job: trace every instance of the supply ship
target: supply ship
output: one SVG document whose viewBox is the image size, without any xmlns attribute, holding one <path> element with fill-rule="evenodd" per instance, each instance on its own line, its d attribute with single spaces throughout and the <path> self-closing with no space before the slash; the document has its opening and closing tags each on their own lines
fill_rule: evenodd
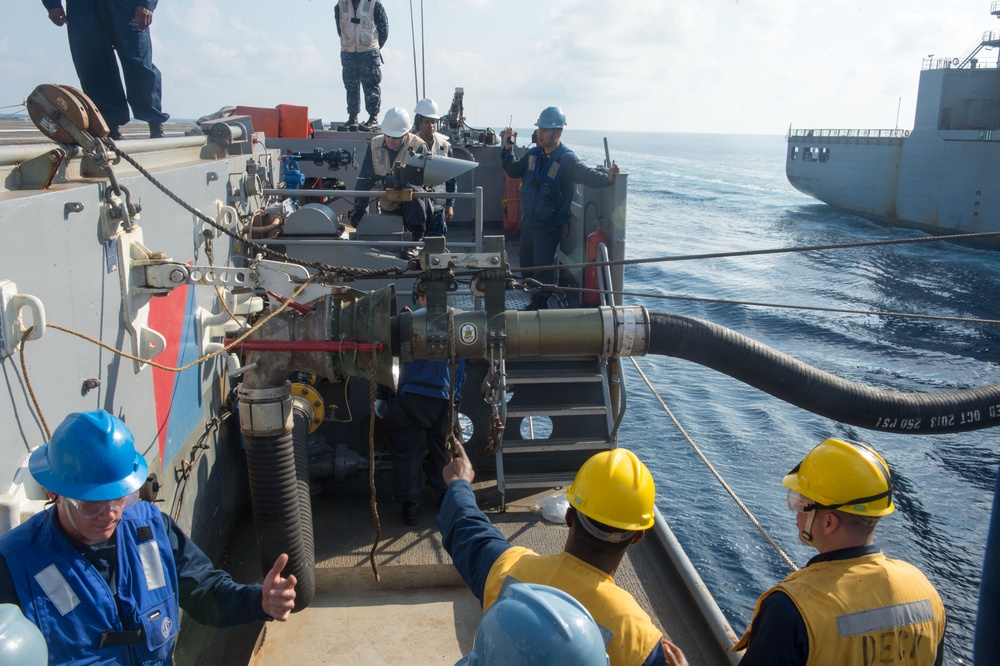
<svg viewBox="0 0 1000 666">
<path fill-rule="evenodd" d="M 0 473 L 6 487 L 0 518 L 6 531 L 45 507 L 44 494 L 27 472 L 26 458 L 69 412 L 102 408 L 126 420 L 151 468 L 143 498 L 155 502 L 240 581 L 257 581 L 280 552 L 290 554 L 286 573 L 297 577 L 297 611 L 288 622 L 217 630 L 182 620 L 176 664 L 276 664 L 453 663 L 469 651 L 481 610 L 442 548 L 430 499 L 417 527 L 407 527 L 390 495 L 384 425 L 374 415 L 375 383 L 394 386 L 397 363 L 421 359 L 469 362 L 459 419 L 466 448 L 477 470 L 476 498 L 512 542 L 548 554 L 562 549 L 567 527 L 544 517 L 590 454 L 619 446 L 617 433 L 629 410 L 622 360 L 647 354 L 674 356 L 713 368 L 790 403 L 847 424 L 882 432 L 947 433 L 1000 425 L 1000 385 L 935 394 L 897 393 L 847 382 L 710 322 L 623 303 L 628 176 L 622 172 L 610 189 L 577 188 L 557 263 L 562 308 L 521 312 L 536 284 L 523 279 L 516 264 L 516 186 L 504 181 L 496 132 L 466 125 L 460 88 L 440 126 L 454 144 L 456 159 L 409 155 L 394 181 L 431 188 L 453 177 L 458 183 L 456 215 L 445 238 L 411 239 L 398 216 L 370 212 L 353 226 L 344 215 L 362 193 L 353 189 L 371 133 L 332 131 L 301 107 L 237 108 L 187 128 L 169 127 L 165 139 L 111 141 L 104 123 L 82 94 L 67 86 L 42 85 L 28 96 L 28 108 L 43 137 L 25 120 L 23 137 L 0 148 L 0 229 L 8 240 L 0 250 L 0 346 L 5 389 L 0 414 L 6 433 Z M 616 577 L 693 664 L 733 664 L 735 634 L 659 511 L 649 536 L 630 550 Z M 383 200 L 441 196 L 390 189 L 371 194 Z M 410 312 L 414 291 L 428 295 L 427 312 Z"/>
<path fill-rule="evenodd" d="M 789 129 L 787 140 L 786 175 L 793 188 L 835 207 L 887 225 L 917 229 L 936 235 L 968 234 L 1000 231 L 1000 192 L 993 186 L 1000 174 L 1000 75 L 995 48 L 1000 45 L 1000 30 L 986 31 L 959 57 L 929 57 L 922 61 L 913 129 Z M 967 242 L 990 247 L 1000 247 L 998 236 L 984 236 Z M 1000 18 L 1000 3 L 992 2 L 991 15 Z"/>
</svg>

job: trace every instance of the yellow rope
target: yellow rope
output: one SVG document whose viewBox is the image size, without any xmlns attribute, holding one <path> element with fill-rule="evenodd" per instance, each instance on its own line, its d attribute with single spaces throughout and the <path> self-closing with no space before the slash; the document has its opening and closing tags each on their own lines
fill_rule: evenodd
<svg viewBox="0 0 1000 666">
<path fill-rule="evenodd" d="M 51 434 L 43 415 L 41 409 L 30 382 L 26 367 L 25 358 L 25 348 L 28 337 L 35 327 L 31 326 L 23 334 L 21 340 L 19 358 L 25 385 L 43 429 L 46 441 L 51 440 Z"/>
<path fill-rule="evenodd" d="M 308 280 L 300 285 L 288 300 L 280 304 L 278 308 L 272 311 L 240 336 L 227 345 L 181 367 L 172 367 L 163 365 L 150 360 L 143 359 L 117 349 L 107 344 L 78 331 L 55 324 L 47 323 L 46 327 L 74 335 L 125 358 L 145 364 L 169 372 L 182 372 L 207 361 L 223 353 L 227 352 L 249 337 L 264 324 L 282 311 L 312 282 L 315 276 L 311 276 Z"/>
</svg>

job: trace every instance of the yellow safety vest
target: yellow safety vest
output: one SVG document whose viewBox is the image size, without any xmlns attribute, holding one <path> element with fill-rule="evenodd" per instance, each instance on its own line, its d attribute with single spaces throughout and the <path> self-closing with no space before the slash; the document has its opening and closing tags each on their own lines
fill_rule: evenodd
<svg viewBox="0 0 1000 666">
<path fill-rule="evenodd" d="M 773 592 L 780 590 L 791 599 L 801 614 L 808 633 L 809 651 L 807 666 L 892 666 L 933 664 L 945 629 L 945 610 L 937 592 L 921 572 L 906 562 L 887 558 L 879 552 L 855 558 L 818 562 L 793 573 L 761 596 L 754 611 L 756 617 L 762 601 Z M 745 649 L 751 638 L 749 628 L 734 650 Z"/>
<path fill-rule="evenodd" d="M 662 633 L 629 593 L 615 585 L 613 578 L 602 571 L 565 552 L 547 556 L 541 556 L 527 548 L 513 547 L 502 554 L 491 568 L 484 590 L 484 612 L 499 597 L 505 577 L 517 581 L 549 585 L 561 589 L 576 598 L 592 615 L 604 633 L 611 666 L 634 666 L 642 663 L 659 643 Z"/>
</svg>

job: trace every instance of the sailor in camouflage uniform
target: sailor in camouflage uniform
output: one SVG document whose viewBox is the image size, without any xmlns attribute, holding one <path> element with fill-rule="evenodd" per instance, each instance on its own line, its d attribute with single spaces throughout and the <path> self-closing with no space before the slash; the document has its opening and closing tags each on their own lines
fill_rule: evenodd
<svg viewBox="0 0 1000 666">
<path fill-rule="evenodd" d="M 385 44 L 388 34 L 388 24 L 386 12 L 379 0 L 338 0 L 335 10 L 335 20 L 341 41 L 341 56 L 343 81 L 345 86 L 349 118 L 346 124 L 337 128 L 343 131 L 377 131 L 381 97 L 380 84 L 382 79 L 380 66 L 382 61 L 380 50 Z M 370 118 L 359 126 L 358 117 L 360 110 L 360 88 L 364 91 L 366 109 Z"/>
</svg>

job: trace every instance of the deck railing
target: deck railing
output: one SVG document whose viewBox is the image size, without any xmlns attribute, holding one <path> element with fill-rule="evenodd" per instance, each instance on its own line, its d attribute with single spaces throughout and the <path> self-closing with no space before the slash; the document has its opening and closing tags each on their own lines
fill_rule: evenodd
<svg viewBox="0 0 1000 666">
<path fill-rule="evenodd" d="M 953 69 L 979 69 L 1000 67 L 1000 61 L 984 62 L 978 57 L 984 48 L 1000 45 L 1000 30 L 984 32 L 979 41 L 971 45 L 967 51 L 960 57 L 929 57 L 922 60 L 922 70 Z"/>
<path fill-rule="evenodd" d="M 909 134 L 909 130 L 899 129 L 789 129 L 789 137 L 820 138 L 906 138 Z"/>
</svg>

